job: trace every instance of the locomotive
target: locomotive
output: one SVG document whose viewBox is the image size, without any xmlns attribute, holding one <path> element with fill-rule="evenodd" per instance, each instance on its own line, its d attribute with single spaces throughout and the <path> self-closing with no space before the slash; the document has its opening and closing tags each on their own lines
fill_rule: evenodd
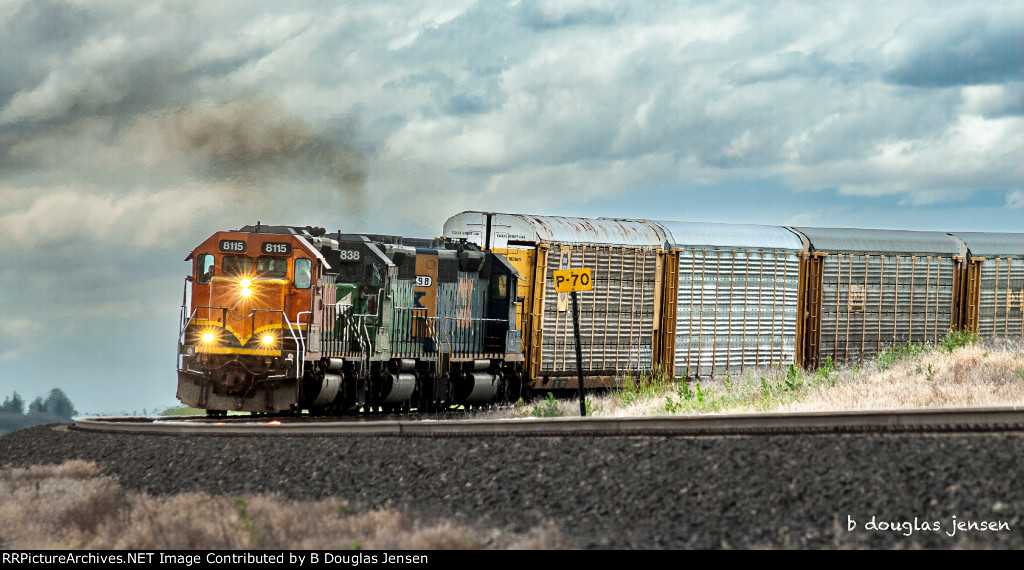
<svg viewBox="0 0 1024 570">
<path fill-rule="evenodd" d="M 178 343 L 178 400 L 216 416 L 232 410 L 266 413 L 309 411 L 315 414 L 338 414 L 362 409 L 383 411 L 434 410 L 457 405 L 477 405 L 518 398 L 522 384 L 519 330 L 515 329 L 517 271 L 502 257 L 460 239 L 407 239 L 395 236 L 327 233 L 323 228 L 258 225 L 214 233 L 185 259 L 193 262 L 193 272 L 186 278 Z"/>
<path fill-rule="evenodd" d="M 795 365 L 813 369 L 829 359 L 836 364 L 860 361 L 904 342 L 935 342 L 950 330 L 968 330 L 985 337 L 1024 337 L 1024 233 L 967 233 L 771 226 L 463 212 L 449 218 L 439 239 L 414 239 L 383 235 L 327 233 L 323 229 L 260 225 L 214 234 L 188 256 L 194 267 L 186 282 L 179 339 L 178 396 L 183 403 L 218 414 L 231 410 L 336 414 L 358 410 L 431 410 L 515 400 L 532 392 L 578 388 L 574 333 L 565 293 L 556 293 L 551 275 L 555 270 L 591 268 L 593 289 L 579 294 L 580 348 L 585 389 L 616 386 L 624 377 L 659 372 L 672 379 L 739 373 L 750 367 Z"/>
</svg>

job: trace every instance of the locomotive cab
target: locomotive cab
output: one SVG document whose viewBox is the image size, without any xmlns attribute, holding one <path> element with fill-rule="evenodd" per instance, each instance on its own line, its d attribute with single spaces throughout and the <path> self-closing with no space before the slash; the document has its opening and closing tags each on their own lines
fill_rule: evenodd
<svg viewBox="0 0 1024 570">
<path fill-rule="evenodd" d="M 293 228 L 256 225 L 231 232 L 218 232 L 202 243 L 185 260 L 193 262 L 191 275 L 187 278 L 182 308 L 178 358 L 178 397 L 183 403 L 217 413 L 228 410 L 243 410 L 257 412 L 278 412 L 292 409 L 297 399 L 298 379 L 303 377 L 308 336 L 304 326 L 310 318 L 317 280 L 329 265 L 316 247 L 317 237 Z"/>
</svg>

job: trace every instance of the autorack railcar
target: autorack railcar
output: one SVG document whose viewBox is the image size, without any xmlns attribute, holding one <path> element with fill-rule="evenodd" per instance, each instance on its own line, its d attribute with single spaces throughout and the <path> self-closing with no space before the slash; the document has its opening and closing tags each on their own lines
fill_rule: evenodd
<svg viewBox="0 0 1024 570">
<path fill-rule="evenodd" d="M 969 330 L 985 335 L 1021 335 L 1022 288 L 1024 284 L 1024 234 L 948 234 L 941 232 L 716 224 L 628 219 L 597 219 L 465 211 L 450 218 L 443 227 L 445 236 L 465 238 L 488 250 L 511 256 L 524 278 L 520 320 L 529 386 L 546 389 L 576 386 L 575 363 L 565 306 L 554 293 L 549 273 L 555 269 L 590 267 L 596 283 L 616 284 L 579 294 L 585 324 L 581 323 L 585 386 L 608 386 L 610 373 L 619 378 L 657 368 L 674 377 L 695 377 L 738 372 L 752 366 L 775 365 L 819 366 L 826 358 L 837 363 L 859 361 L 903 342 L 934 342 L 951 330 Z M 608 365 L 597 339 L 605 339 L 604 330 L 619 338 L 619 351 L 628 345 L 630 356 Z M 602 250 L 644 252 L 645 265 L 617 264 L 599 256 Z M 616 314 L 633 314 L 632 320 L 609 319 L 597 309 L 608 305 L 625 308 Z M 621 323 L 652 323 L 635 331 Z M 622 287 L 623 283 L 647 282 L 644 286 Z"/>
</svg>

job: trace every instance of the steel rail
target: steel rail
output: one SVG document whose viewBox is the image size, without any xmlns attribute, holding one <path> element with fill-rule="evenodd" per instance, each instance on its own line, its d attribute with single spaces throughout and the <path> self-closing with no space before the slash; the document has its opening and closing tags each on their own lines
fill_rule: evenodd
<svg viewBox="0 0 1024 570">
<path fill-rule="evenodd" d="M 196 417 L 179 420 L 159 418 L 89 418 L 77 420 L 70 428 L 78 431 L 107 433 L 222 436 L 339 436 L 450 437 L 497 436 L 542 437 L 585 436 L 674 436 L 773 435 L 890 433 L 1024 432 L 1024 406 L 989 408 L 921 409 L 682 416 L 674 416 L 475 420 L 365 420 L 349 421 L 262 417 L 214 419 Z"/>
</svg>

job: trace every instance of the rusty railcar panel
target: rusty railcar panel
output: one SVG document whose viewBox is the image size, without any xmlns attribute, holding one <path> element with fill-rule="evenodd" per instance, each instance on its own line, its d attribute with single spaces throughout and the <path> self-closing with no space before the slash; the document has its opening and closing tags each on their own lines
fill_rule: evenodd
<svg viewBox="0 0 1024 570">
<path fill-rule="evenodd" d="M 676 377 L 675 356 L 679 283 L 680 279 L 679 270 L 680 250 L 674 249 L 669 252 L 663 254 L 665 259 L 662 270 L 663 276 L 659 294 L 661 306 L 659 331 L 655 335 L 655 349 L 656 363 L 662 367 L 662 372 L 669 378 Z"/>
<path fill-rule="evenodd" d="M 821 313 L 822 294 L 821 290 L 822 278 L 822 269 L 824 262 L 825 254 L 814 254 L 806 253 L 801 255 L 799 313 L 804 316 L 798 323 L 798 331 L 797 362 L 806 367 L 816 367 L 820 365 Z"/>
<path fill-rule="evenodd" d="M 897 255 L 835 254 L 825 257 L 822 270 L 819 357 L 831 356 L 834 362 L 857 362 L 903 342 L 935 342 L 956 324 L 953 299 L 956 264 L 952 257 L 929 255 Z"/>
<path fill-rule="evenodd" d="M 583 246 L 559 246 L 548 258 L 546 272 L 561 269 L 564 264 L 570 269 L 590 267 L 593 278 L 593 290 L 579 293 L 581 346 L 584 374 L 593 377 L 642 372 L 650 369 L 653 357 L 654 309 L 658 249 L 654 248 Z M 544 297 L 548 300 L 542 304 L 543 336 L 540 343 L 541 361 L 539 376 L 570 376 L 576 372 L 571 306 L 560 310 L 552 279 L 543 282 Z"/>
<path fill-rule="evenodd" d="M 800 260 L 796 251 L 691 250 L 680 251 L 675 352 L 676 374 L 690 377 L 739 372 L 748 367 L 793 363 L 796 349 Z"/>
</svg>

